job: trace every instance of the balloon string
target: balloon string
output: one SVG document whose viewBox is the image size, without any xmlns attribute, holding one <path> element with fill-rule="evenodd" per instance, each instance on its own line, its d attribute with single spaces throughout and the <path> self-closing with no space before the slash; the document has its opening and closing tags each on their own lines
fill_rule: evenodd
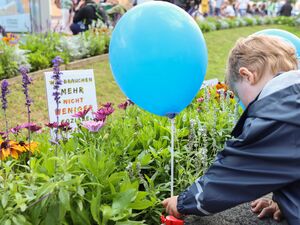
<svg viewBox="0 0 300 225">
<path fill-rule="evenodd" d="M 175 118 L 172 118 L 171 121 L 171 150 L 170 148 L 171 156 L 171 197 L 174 196 L 174 144 L 175 128 Z"/>
</svg>

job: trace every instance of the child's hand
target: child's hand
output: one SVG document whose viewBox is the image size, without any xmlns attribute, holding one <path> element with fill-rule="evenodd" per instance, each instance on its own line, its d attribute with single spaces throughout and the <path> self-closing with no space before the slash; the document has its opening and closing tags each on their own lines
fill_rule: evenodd
<svg viewBox="0 0 300 225">
<path fill-rule="evenodd" d="M 279 208 L 277 203 L 269 199 L 263 198 L 261 198 L 256 200 L 251 203 L 251 208 L 252 212 L 257 213 L 259 213 L 258 218 L 260 218 L 261 219 L 266 217 L 269 216 L 273 217 L 274 220 L 279 221 L 281 220 L 282 216 L 282 214 Z"/>
<path fill-rule="evenodd" d="M 180 218 L 181 216 L 179 212 L 177 210 L 177 200 L 178 196 L 174 196 L 166 199 L 162 202 L 164 208 L 165 206 L 166 210 L 166 211 L 168 214 L 177 218 Z"/>
</svg>

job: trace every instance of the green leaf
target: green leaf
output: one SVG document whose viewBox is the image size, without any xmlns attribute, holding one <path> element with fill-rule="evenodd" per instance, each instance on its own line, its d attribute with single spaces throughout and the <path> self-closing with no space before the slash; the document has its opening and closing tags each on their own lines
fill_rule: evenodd
<svg viewBox="0 0 300 225">
<path fill-rule="evenodd" d="M 83 197 L 85 193 L 84 188 L 83 188 L 80 186 L 78 186 L 77 193 L 82 197 Z"/>
<path fill-rule="evenodd" d="M 83 204 L 81 199 L 77 201 L 77 205 L 80 211 L 84 210 L 83 209 Z"/>
<path fill-rule="evenodd" d="M 9 193 L 8 192 L 4 193 L 1 197 L 1 202 L 4 209 L 7 205 L 9 197 Z"/>
<path fill-rule="evenodd" d="M 101 205 L 102 216 L 103 214 L 103 219 L 102 224 L 105 225 L 106 225 L 109 220 L 112 216 L 112 209 L 111 207 L 107 205 L 103 205 L 102 207 Z"/>
<path fill-rule="evenodd" d="M 112 209 L 112 213 L 114 216 L 123 212 L 125 208 L 126 210 L 135 197 L 137 192 L 135 189 L 130 189 L 126 191 L 118 193 L 113 200 Z"/>
<path fill-rule="evenodd" d="M 11 225 L 11 221 L 8 219 L 7 219 L 4 224 L 5 225 Z"/>
<path fill-rule="evenodd" d="M 18 222 L 19 222 L 20 225 L 30 225 L 33 223 L 28 222 L 24 216 L 20 214 L 19 213 L 16 217 Z"/>
<path fill-rule="evenodd" d="M 45 183 L 39 190 L 37 194 L 37 196 L 38 198 L 44 196 L 45 194 L 49 194 L 47 193 L 53 192 L 53 191 L 55 187 L 55 183 Z"/>
<path fill-rule="evenodd" d="M 99 224 L 100 224 L 100 216 L 99 218 L 100 211 L 100 207 L 99 207 L 101 204 L 100 200 L 101 198 L 101 193 L 99 192 L 98 191 L 97 195 L 92 197 L 91 204 L 91 213 L 94 220 Z"/>
<path fill-rule="evenodd" d="M 59 218 L 59 204 L 57 203 L 53 203 L 51 204 L 50 204 L 48 209 L 46 217 L 44 223 L 45 221 L 45 225 L 53 225 L 60 224 L 58 220 Z"/>
<path fill-rule="evenodd" d="M 190 131 L 189 130 L 188 128 L 183 128 L 180 130 L 179 131 L 177 135 L 177 138 L 182 138 L 188 136 Z"/>
<path fill-rule="evenodd" d="M 59 191 L 59 199 L 64 207 L 66 208 L 64 209 L 70 210 L 70 196 L 68 191 L 62 188 Z"/>
<path fill-rule="evenodd" d="M 24 203 L 23 203 L 19 205 L 21 212 L 23 212 L 27 209 L 27 205 Z"/>
<path fill-rule="evenodd" d="M 151 154 L 147 153 L 144 153 L 139 156 L 140 160 L 141 166 L 145 166 L 149 165 L 152 161 L 152 157 Z"/>
<path fill-rule="evenodd" d="M 80 225 L 88 225 L 92 224 L 90 223 L 90 219 L 88 214 L 84 209 L 81 211 L 80 212 L 78 208 L 74 209 L 76 208 L 71 208 L 71 216 L 73 223 L 73 224 Z"/>
<path fill-rule="evenodd" d="M 13 224 L 16 225 L 30 225 L 32 224 L 28 222 L 25 217 L 19 214 L 18 215 L 12 218 Z"/>
<path fill-rule="evenodd" d="M 108 180 L 109 180 L 110 183 L 114 184 L 114 185 L 118 183 L 125 177 L 126 177 L 126 172 L 118 172 L 114 173 L 110 176 Z"/>
<path fill-rule="evenodd" d="M 138 193 L 134 202 L 130 203 L 129 208 L 130 208 L 138 210 L 143 210 L 150 207 L 154 205 L 153 202 L 150 201 L 146 199 L 146 196 L 149 194 L 146 192 L 138 192 Z"/>
</svg>

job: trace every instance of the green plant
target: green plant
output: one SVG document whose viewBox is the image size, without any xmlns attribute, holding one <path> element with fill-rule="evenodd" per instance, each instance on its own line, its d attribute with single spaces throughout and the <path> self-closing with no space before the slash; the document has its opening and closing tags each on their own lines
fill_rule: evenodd
<svg viewBox="0 0 300 225">
<path fill-rule="evenodd" d="M 28 59 L 31 66 L 32 66 L 31 71 L 34 71 L 47 68 L 51 65 L 51 61 L 55 56 L 60 55 L 63 59 L 65 63 L 68 63 L 70 57 L 67 50 L 63 48 L 60 44 L 60 34 L 56 33 L 48 33 L 44 34 L 37 34 L 27 35 L 24 40 L 20 42 L 20 48 L 25 49 L 29 51 L 28 55 Z"/>
<path fill-rule="evenodd" d="M 11 46 L 8 45 L 3 42 L 0 42 L 0 66 L 1 64 L 0 71 L 0 79 L 3 79 L 13 77 L 17 75 L 18 73 L 18 64 L 15 60 L 16 55 L 15 54 L 15 47 Z"/>
</svg>

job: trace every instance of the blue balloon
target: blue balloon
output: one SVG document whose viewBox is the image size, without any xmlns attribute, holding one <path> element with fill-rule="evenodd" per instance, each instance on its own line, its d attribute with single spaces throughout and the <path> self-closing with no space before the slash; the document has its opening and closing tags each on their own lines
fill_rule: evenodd
<svg viewBox="0 0 300 225">
<path fill-rule="evenodd" d="M 291 33 L 284 30 L 278 29 L 267 29 L 260 31 L 254 34 L 256 35 L 258 34 L 265 35 L 271 35 L 279 37 L 288 42 L 294 46 L 297 54 L 297 57 L 300 58 L 300 38 L 299 38 L 295 35 Z"/>
<path fill-rule="evenodd" d="M 127 12 L 118 22 L 112 34 L 109 49 L 109 56 L 111 68 L 115 79 L 118 84 L 127 97 L 142 108 L 152 113 L 162 116 L 176 115 L 186 107 L 193 99 L 199 90 L 204 79 L 207 66 L 207 51 L 205 41 L 201 31 L 195 21 L 184 10 L 170 3 L 157 1 L 153 1 L 136 6 Z"/>
</svg>

